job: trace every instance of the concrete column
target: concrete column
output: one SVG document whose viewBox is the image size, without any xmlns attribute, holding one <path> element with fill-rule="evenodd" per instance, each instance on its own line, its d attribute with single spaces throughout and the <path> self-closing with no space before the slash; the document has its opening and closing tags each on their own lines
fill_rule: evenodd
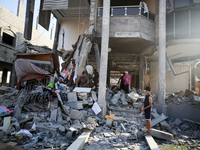
<svg viewBox="0 0 200 150">
<path fill-rule="evenodd" d="M 144 56 L 142 55 L 140 55 L 140 59 L 139 68 L 139 89 L 143 90 L 143 85 L 144 81 L 143 83 L 144 77 Z"/>
<path fill-rule="evenodd" d="M 35 0 L 29 0 L 27 1 L 26 14 L 25 22 L 24 31 L 24 38 L 28 40 L 31 40 L 32 36 L 32 32 L 33 18 L 34 10 Z"/>
<path fill-rule="evenodd" d="M 7 77 L 8 69 L 4 68 L 3 70 L 2 81 L 2 85 L 5 85 L 6 83 Z"/>
<path fill-rule="evenodd" d="M 110 89 L 110 74 L 111 66 L 110 53 L 108 53 L 108 63 L 107 76 L 107 85 Z"/>
<path fill-rule="evenodd" d="M 194 74 L 195 71 L 194 70 L 195 66 L 193 65 L 192 64 L 191 71 L 191 90 L 195 91 L 196 90 L 195 85 L 195 72 Z"/>
<path fill-rule="evenodd" d="M 11 72 L 10 85 L 9 86 L 14 88 L 16 79 L 15 65 L 15 64 L 14 62 L 12 68 Z"/>
<path fill-rule="evenodd" d="M 20 0 L 18 0 L 18 5 L 17 16 L 22 19 L 23 19 L 24 9 L 24 3 Z"/>
<path fill-rule="evenodd" d="M 108 55 L 108 50 L 109 38 L 109 34 L 110 16 L 110 0 L 104 0 L 103 3 L 103 12 L 102 29 L 101 47 L 101 56 L 100 71 L 99 88 L 98 100 L 99 104 L 102 109 L 102 117 L 105 117 L 106 113 L 106 100 L 105 102 L 106 88 L 107 73 Z"/>
<path fill-rule="evenodd" d="M 165 104 L 165 100 L 166 84 L 166 0 L 160 0 L 159 3 L 159 37 L 158 41 L 159 43 L 159 48 L 158 53 L 159 51 L 158 66 L 158 72 L 159 70 L 158 77 L 158 100 L 159 104 L 163 105 Z"/>
</svg>

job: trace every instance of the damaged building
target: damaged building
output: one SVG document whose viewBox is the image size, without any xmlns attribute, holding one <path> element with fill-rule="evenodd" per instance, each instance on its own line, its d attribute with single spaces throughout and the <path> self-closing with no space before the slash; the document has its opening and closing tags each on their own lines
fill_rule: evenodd
<svg viewBox="0 0 200 150">
<path fill-rule="evenodd" d="M 23 2 L 19 0 L 18 3 L 17 15 L 14 14 L 2 6 L 0 4 L 0 55 L 1 53 L 0 60 L 0 70 L 1 74 L 0 76 L 1 80 L 0 81 L 0 85 L 6 85 L 8 86 L 10 82 L 10 72 L 11 74 L 13 64 L 15 60 L 15 48 L 20 45 L 25 41 L 24 36 L 24 30 L 25 22 L 23 18 L 25 9 L 24 8 L 24 4 Z M 40 46 L 46 46 L 52 49 L 54 38 L 50 39 L 41 33 L 39 29 L 40 29 L 38 25 L 37 24 L 37 29 L 36 27 L 29 29 L 33 32 L 31 41 L 28 41 L 32 44 L 34 44 Z M 54 34 L 54 32 L 51 33 Z M 54 35 L 51 36 L 54 37 Z"/>
<path fill-rule="evenodd" d="M 200 32 L 198 15 L 200 14 L 200 0 L 194 0 L 101 0 L 40 0 L 39 24 L 48 29 L 51 12 L 57 20 L 55 36 L 52 52 L 35 45 L 29 45 L 25 48 L 35 50 L 41 54 L 26 53 L 18 48 L 16 64 L 18 81 L 17 89 L 1 86 L 0 91 L 2 111 L 6 111 L 8 117 L 1 118 L 0 133 L 3 143 L 12 139 L 21 147 L 37 149 L 53 148 L 73 150 L 77 149 L 162 149 L 162 145 L 157 145 L 160 141 L 178 146 L 186 145 L 188 149 L 200 148 L 199 131 L 200 118 L 196 115 L 200 113 L 199 72 L 200 65 L 199 49 Z M 152 89 L 152 96 L 153 102 L 151 128 L 151 136 L 146 135 L 146 123 L 141 110 L 146 94 L 144 90 L 149 85 Z M 93 69 L 97 70 L 99 78 L 98 87 L 76 87 L 76 82 L 86 69 L 89 76 L 93 76 Z M 129 94 L 117 88 L 117 81 L 126 70 L 131 77 Z M 27 9 L 27 22 L 25 22 L 25 39 L 31 40 L 30 24 L 31 6 L 34 5 L 34 0 L 30 0 Z M 58 62 L 58 55 L 62 56 L 62 62 Z M 19 75 L 27 70 L 26 76 Z M 30 73 L 26 66 L 32 66 Z M 32 74 L 33 69 L 36 74 Z M 28 140 L 23 139 L 28 136 Z"/>
</svg>

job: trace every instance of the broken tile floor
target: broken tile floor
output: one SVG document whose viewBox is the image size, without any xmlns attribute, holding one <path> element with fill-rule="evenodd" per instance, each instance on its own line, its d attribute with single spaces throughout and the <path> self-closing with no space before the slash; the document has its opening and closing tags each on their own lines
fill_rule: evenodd
<svg viewBox="0 0 200 150">
<path fill-rule="evenodd" d="M 42 149 L 73 149 L 78 146 L 76 149 L 90 150 L 97 149 L 105 149 L 124 150 L 128 149 L 139 150 L 145 150 L 149 149 L 149 143 L 145 140 L 146 130 L 145 120 L 143 115 L 141 112 L 141 105 L 143 102 L 145 93 L 134 90 L 126 96 L 121 90 L 112 97 L 107 92 L 107 103 L 108 109 L 107 114 L 107 119 L 102 118 L 100 114 L 96 115 L 92 108 L 97 99 L 96 94 L 94 91 L 84 94 L 68 91 L 63 94 L 61 90 L 58 96 L 58 94 L 48 99 L 39 99 L 34 92 L 28 94 L 22 90 L 21 91 L 8 87 L 0 87 L 0 106 L 6 106 L 9 110 L 14 110 L 13 114 L 0 117 L 0 142 L 6 144 L 20 148 L 24 148 L 29 150 Z M 167 118 L 164 114 L 159 115 L 155 109 L 152 109 L 152 127 L 151 134 L 157 143 L 162 143 L 162 147 L 168 144 L 175 145 L 174 147 L 185 145 L 187 149 L 200 149 L 200 124 L 187 119 L 181 120 L 178 118 Z M 169 96 L 168 101 L 177 102 L 177 96 L 173 94 Z M 186 100 L 189 98 L 185 97 L 183 98 Z"/>
</svg>

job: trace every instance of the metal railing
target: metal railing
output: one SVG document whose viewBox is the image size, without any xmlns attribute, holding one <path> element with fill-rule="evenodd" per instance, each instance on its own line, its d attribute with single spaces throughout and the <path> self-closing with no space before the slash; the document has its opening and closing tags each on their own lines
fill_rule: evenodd
<svg viewBox="0 0 200 150">
<path fill-rule="evenodd" d="M 136 15 L 140 15 L 144 16 L 149 19 L 153 21 L 155 21 L 155 14 L 151 12 L 150 11 L 146 13 L 144 12 L 144 8 L 139 5 L 135 5 L 133 6 L 111 6 L 110 11 L 110 15 L 113 16 L 121 16 Z M 98 7 L 98 16 L 102 16 L 103 14 L 103 7 Z"/>
</svg>

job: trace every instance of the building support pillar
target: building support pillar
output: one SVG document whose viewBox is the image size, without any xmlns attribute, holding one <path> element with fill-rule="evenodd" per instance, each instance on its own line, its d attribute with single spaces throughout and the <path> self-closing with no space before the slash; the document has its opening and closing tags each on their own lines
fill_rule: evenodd
<svg viewBox="0 0 200 150">
<path fill-rule="evenodd" d="M 102 110 L 102 117 L 105 117 L 106 113 L 106 103 L 105 99 L 106 93 L 106 89 L 107 73 L 108 55 L 109 38 L 109 34 L 110 16 L 110 0 L 103 0 L 103 13 L 102 26 L 102 30 L 101 47 L 101 55 L 100 72 L 99 87 L 98 102 Z"/>
<path fill-rule="evenodd" d="M 161 112 L 165 114 L 166 114 L 165 107 L 165 101 L 166 83 L 166 0 L 160 0 L 159 3 L 159 37 L 158 41 L 159 47 L 158 53 L 159 51 L 158 64 L 158 83 L 158 103 L 163 106 L 162 107 Z"/>
<path fill-rule="evenodd" d="M 143 87 L 143 85 L 144 81 L 143 83 L 144 77 L 144 60 L 145 62 L 144 57 L 143 55 L 140 55 L 140 59 L 139 68 L 139 89 L 144 90 Z"/>
<path fill-rule="evenodd" d="M 107 76 L 107 85 L 110 89 L 110 76 L 111 64 L 110 53 L 108 53 L 108 63 Z"/>
<path fill-rule="evenodd" d="M 2 81 L 2 85 L 4 85 L 5 86 L 7 78 L 8 69 L 4 68 L 3 68 Z"/>
<path fill-rule="evenodd" d="M 12 70 L 11 69 L 11 74 L 9 86 L 13 88 L 14 88 L 16 81 L 16 76 L 15 67 L 15 63 L 13 63 Z"/>
</svg>

